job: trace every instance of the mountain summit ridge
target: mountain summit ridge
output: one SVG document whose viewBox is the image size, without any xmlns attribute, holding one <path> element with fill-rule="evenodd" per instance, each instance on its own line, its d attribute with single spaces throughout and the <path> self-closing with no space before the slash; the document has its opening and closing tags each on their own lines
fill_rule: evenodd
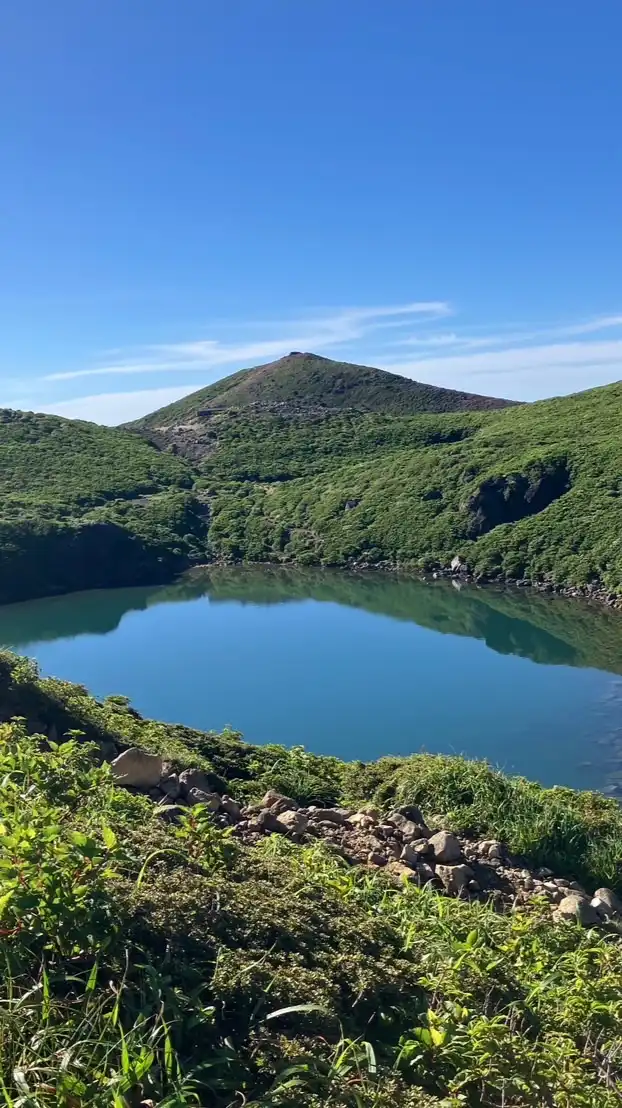
<svg viewBox="0 0 622 1108">
<path fill-rule="evenodd" d="M 142 428 L 168 427 L 177 422 L 198 417 L 207 409 L 246 408 L 256 406 L 288 405 L 297 409 L 310 406 L 341 410 L 351 408 L 361 411 L 396 415 L 491 410 L 510 406 L 516 402 L 444 388 L 416 381 L 383 369 L 335 360 L 308 352 L 293 351 L 280 359 L 236 372 L 134 422 L 131 426 Z"/>
</svg>

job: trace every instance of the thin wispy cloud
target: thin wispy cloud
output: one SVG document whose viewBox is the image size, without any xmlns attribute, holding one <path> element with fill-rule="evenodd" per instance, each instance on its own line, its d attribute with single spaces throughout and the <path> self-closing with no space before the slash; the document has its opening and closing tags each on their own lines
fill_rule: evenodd
<svg viewBox="0 0 622 1108">
<path fill-rule="evenodd" d="M 90 395 L 38 406 L 39 411 L 72 419 L 80 419 L 110 425 L 114 425 L 136 419 L 149 412 L 172 403 L 192 391 L 193 385 L 184 384 L 176 386 L 123 392 L 116 392 Z"/>
<path fill-rule="evenodd" d="M 271 338 L 241 343 L 227 343 L 211 338 L 179 343 L 151 345 L 143 348 L 133 357 L 123 357 L 105 364 L 49 374 L 41 379 L 48 382 L 68 381 L 91 377 L 140 375 L 157 373 L 196 372 L 234 365 L 242 366 L 281 356 L 292 349 L 319 351 L 331 349 L 371 337 L 375 331 L 411 325 L 414 318 L 432 321 L 451 314 L 450 306 L 442 300 L 376 307 L 344 309 L 321 317 L 291 323 L 288 330 L 277 333 Z"/>
<path fill-rule="evenodd" d="M 610 313 L 573 321 L 518 325 L 510 322 L 487 328 L 463 323 L 446 301 L 429 300 L 392 305 L 317 312 L 289 323 L 239 321 L 234 329 L 244 340 L 230 338 L 232 324 L 214 324 L 207 337 L 190 338 L 186 341 L 146 345 L 129 351 L 109 350 L 99 364 L 66 369 L 38 379 L 38 409 L 108 423 L 123 422 L 147 413 L 238 369 L 273 360 L 293 350 L 308 350 L 349 361 L 378 366 L 410 378 L 446 387 L 522 400 L 534 400 L 600 385 L 622 378 L 622 314 Z M 82 397 L 72 397 L 73 381 L 108 378 L 117 387 Z M 124 383 L 145 379 L 145 388 L 122 391 Z"/>
</svg>

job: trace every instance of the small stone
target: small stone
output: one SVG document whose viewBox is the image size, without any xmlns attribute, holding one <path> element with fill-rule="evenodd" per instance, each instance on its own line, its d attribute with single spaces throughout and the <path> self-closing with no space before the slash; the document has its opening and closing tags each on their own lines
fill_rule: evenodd
<svg viewBox="0 0 622 1108">
<path fill-rule="evenodd" d="M 226 794 L 221 797 L 221 805 L 222 809 L 227 815 L 232 822 L 237 823 L 242 819 L 242 810 L 240 804 Z"/>
<path fill-rule="evenodd" d="M 553 871 L 546 867 L 541 867 L 535 871 L 535 876 L 542 879 L 547 879 L 553 877 Z"/>
<path fill-rule="evenodd" d="M 433 835 L 429 840 L 429 844 L 432 849 L 435 858 L 438 862 L 450 864 L 459 862 L 462 858 L 462 848 L 458 839 L 451 832 L 441 831 Z"/>
<path fill-rule="evenodd" d="M 593 907 L 587 899 L 576 893 L 572 893 L 562 899 L 554 913 L 554 919 L 558 921 L 569 920 L 575 920 L 584 926 L 592 926 L 601 923 L 601 917 L 595 907 Z"/>
<path fill-rule="evenodd" d="M 338 825 L 342 825 L 348 822 L 351 814 L 349 810 L 340 808 L 328 808 L 324 809 L 316 809 L 313 813 L 313 819 L 319 821 L 330 822 Z"/>
<path fill-rule="evenodd" d="M 261 810 L 253 822 L 261 830 L 270 833 L 282 832 L 282 826 L 277 815 L 269 807 Z"/>
<path fill-rule="evenodd" d="M 415 868 L 422 860 L 425 855 L 431 854 L 427 840 L 418 840 L 412 843 L 406 843 L 401 852 L 400 859 Z"/>
<path fill-rule="evenodd" d="M 400 861 L 395 860 L 388 863 L 385 868 L 385 871 L 391 874 L 394 878 L 400 882 L 404 880 L 410 881 L 414 881 L 418 878 L 416 872 L 410 867 Z"/>
<path fill-rule="evenodd" d="M 123 786 L 147 790 L 155 787 L 159 784 L 162 773 L 162 758 L 158 755 L 148 753 L 138 748 L 130 748 L 117 757 L 111 764 L 112 775 L 116 783 Z"/>
<path fill-rule="evenodd" d="M 403 817 L 407 820 L 415 823 L 419 825 L 425 826 L 426 822 L 421 809 L 416 805 L 412 804 L 400 806 L 396 811 L 396 814 Z"/>
<path fill-rule="evenodd" d="M 355 812 L 350 818 L 350 823 L 354 826 L 366 830 L 370 829 L 375 826 L 376 821 L 371 816 L 364 812 Z"/>
<path fill-rule="evenodd" d="M 178 775 L 173 773 L 172 773 L 167 776 L 163 776 L 159 783 L 159 787 L 161 790 L 169 799 L 174 800 L 180 796 L 181 792 L 181 788 Z"/>
<path fill-rule="evenodd" d="M 425 862 L 423 862 L 418 865 L 417 874 L 421 886 L 427 884 L 435 879 L 435 872 L 431 865 Z"/>
<path fill-rule="evenodd" d="M 411 867 L 416 869 L 420 859 L 418 854 L 412 850 L 409 844 L 405 844 L 400 855 L 400 861 Z"/>
<path fill-rule="evenodd" d="M 575 881 L 570 881 L 568 887 L 573 891 L 580 893 L 585 896 L 586 895 L 585 891 L 583 887 L 579 882 Z"/>
<path fill-rule="evenodd" d="M 534 890 L 534 881 L 531 875 L 527 873 L 527 876 L 522 878 L 522 882 L 523 888 L 529 891 Z"/>
<path fill-rule="evenodd" d="M 606 909 L 605 914 L 612 916 L 622 915 L 622 902 L 613 890 L 606 888 L 600 888 L 595 891 L 593 901 L 598 900 Z"/>
<path fill-rule="evenodd" d="M 308 823 L 308 816 L 297 810 L 287 810 L 278 814 L 277 820 L 284 832 L 295 835 L 303 834 L 306 831 Z"/>
<path fill-rule="evenodd" d="M 421 822 L 410 819 L 400 811 L 391 812 L 387 817 L 387 823 L 398 829 L 401 833 L 404 841 L 408 841 L 424 837 L 428 838 L 430 833 L 418 809 L 406 809 L 412 811 L 416 811 L 421 818 Z"/>
<path fill-rule="evenodd" d="M 436 869 L 436 874 L 442 882 L 447 892 L 452 895 L 458 896 L 474 877 L 473 870 L 468 866 L 464 864 L 459 864 L 455 865 L 438 865 Z"/>
<path fill-rule="evenodd" d="M 260 803 L 262 809 L 271 809 L 276 816 L 281 812 L 292 810 L 297 810 L 299 806 L 296 801 L 274 790 L 269 790 L 264 796 Z"/>
<path fill-rule="evenodd" d="M 195 768 L 191 768 L 183 771 L 179 776 L 179 781 L 182 795 L 187 796 L 194 788 L 206 794 L 210 794 L 214 791 L 213 784 L 214 778 L 203 770 Z"/>
<path fill-rule="evenodd" d="M 210 811 L 215 812 L 219 811 L 221 804 L 221 799 L 218 793 L 210 792 L 206 792 L 197 788 L 192 788 L 187 794 L 187 803 L 191 806 L 204 805 Z"/>
<path fill-rule="evenodd" d="M 388 862 L 386 855 L 378 851 L 370 851 L 367 857 L 368 864 L 375 866 L 382 867 L 386 866 Z"/>
</svg>

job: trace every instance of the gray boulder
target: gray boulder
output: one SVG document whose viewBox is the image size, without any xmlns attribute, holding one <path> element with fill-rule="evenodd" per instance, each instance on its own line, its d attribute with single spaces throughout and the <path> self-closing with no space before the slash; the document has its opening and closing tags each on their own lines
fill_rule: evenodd
<svg viewBox="0 0 622 1108">
<path fill-rule="evenodd" d="M 178 775 L 171 772 L 169 775 L 162 777 L 159 783 L 159 789 L 171 800 L 177 800 L 181 794 L 181 787 Z"/>
<path fill-rule="evenodd" d="M 187 795 L 187 802 L 190 806 L 203 805 L 209 810 L 213 812 L 218 812 L 221 807 L 221 799 L 218 793 L 210 792 L 206 792 L 198 788 L 191 788 Z"/>
<path fill-rule="evenodd" d="M 130 748 L 117 757 L 111 764 L 112 775 L 116 783 L 128 787 L 132 787 L 146 791 L 157 786 L 162 775 L 162 758 L 158 755 L 148 753 L 138 748 Z"/>
<path fill-rule="evenodd" d="M 281 831 L 294 835 L 299 835 L 305 833 L 308 823 L 308 817 L 303 813 L 298 810 L 287 810 L 278 814 L 277 819 Z"/>
<path fill-rule="evenodd" d="M 439 831 L 428 840 L 430 846 L 437 862 L 448 864 L 459 863 L 462 859 L 462 848 L 458 839 L 451 832 L 445 831 Z"/>
<path fill-rule="evenodd" d="M 424 857 L 431 854 L 427 840 L 417 840 L 411 843 L 405 843 L 400 856 L 400 860 L 413 867 L 417 867 Z"/>
<path fill-rule="evenodd" d="M 465 864 L 458 864 L 456 865 L 438 865 L 436 868 L 436 876 L 441 880 L 446 891 L 451 895 L 458 896 L 468 887 L 469 883 L 474 877 L 473 870 Z"/>
<path fill-rule="evenodd" d="M 196 768 L 192 768 L 183 771 L 179 776 L 179 780 L 182 796 L 188 796 L 192 790 L 200 790 L 201 792 L 211 794 L 214 790 L 209 776 L 205 771 Z"/>
<path fill-rule="evenodd" d="M 297 802 L 291 798 L 284 795 L 275 790 L 269 790 L 264 796 L 260 803 L 261 809 L 270 809 L 276 816 L 281 812 L 292 810 L 297 810 L 299 806 Z"/>
<path fill-rule="evenodd" d="M 228 816 L 231 822 L 238 823 L 242 818 L 242 809 L 240 804 L 225 793 L 220 799 L 221 808 Z"/>
<path fill-rule="evenodd" d="M 586 897 L 582 896 L 578 893 L 572 892 L 561 900 L 554 914 L 556 921 L 575 920 L 584 926 L 593 926 L 602 922 L 602 918 L 597 910 Z"/>
<path fill-rule="evenodd" d="M 314 822 L 326 822 L 333 823 L 337 825 L 342 825 L 347 823 L 351 814 L 349 810 L 340 808 L 328 808 L 324 809 L 317 808 L 308 810 Z"/>
<path fill-rule="evenodd" d="M 622 902 L 613 890 L 606 888 L 599 888 L 594 894 L 591 904 L 594 908 L 607 918 L 622 915 Z"/>
</svg>

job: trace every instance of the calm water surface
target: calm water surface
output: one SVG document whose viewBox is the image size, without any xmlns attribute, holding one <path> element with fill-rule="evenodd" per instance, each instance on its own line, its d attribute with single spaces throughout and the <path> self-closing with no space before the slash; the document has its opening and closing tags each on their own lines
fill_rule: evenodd
<svg viewBox="0 0 622 1108">
<path fill-rule="evenodd" d="M 235 726 L 252 742 L 301 743 L 313 751 L 363 759 L 424 749 L 481 757 L 544 782 L 603 789 L 622 794 L 622 616 L 561 598 L 464 587 L 459 591 L 446 582 L 428 584 L 406 577 L 260 568 L 210 570 L 168 587 L 85 593 L 0 608 L 0 643 L 37 658 L 43 671 L 86 684 L 97 696 L 124 692 L 143 714 L 207 729 Z"/>
</svg>

